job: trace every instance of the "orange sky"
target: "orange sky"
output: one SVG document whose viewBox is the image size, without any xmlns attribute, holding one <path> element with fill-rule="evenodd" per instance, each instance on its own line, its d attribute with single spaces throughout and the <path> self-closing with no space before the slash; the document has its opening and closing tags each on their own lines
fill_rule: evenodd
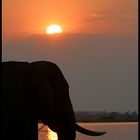
<svg viewBox="0 0 140 140">
<path fill-rule="evenodd" d="M 137 89 L 138 81 L 137 79 L 138 75 L 138 55 L 138 50 L 137 20 L 138 0 L 2 0 L 2 34 L 3 38 L 2 61 L 27 61 L 29 62 L 43 60 L 51 61 L 59 65 L 70 86 L 70 94 L 75 110 L 110 110 L 114 111 L 119 110 L 125 111 L 132 110 L 137 110 L 138 102 L 137 104 L 138 93 Z M 47 26 L 53 23 L 60 24 L 65 32 L 76 33 L 79 34 L 65 34 L 59 38 L 58 36 L 53 36 L 51 39 L 46 37 L 46 35 L 38 35 L 46 32 Z M 93 34 L 95 35 L 89 35 L 88 33 Z"/>
<path fill-rule="evenodd" d="M 76 32 L 93 33 L 119 35 L 132 35 L 137 33 L 137 0 L 107 0 L 103 2 L 103 0 L 2 0 L 2 33 L 5 39 L 9 39 L 19 37 L 24 35 L 28 35 L 36 33 L 44 33 L 46 28 L 49 24 L 54 23 L 60 24 L 65 32 Z"/>
</svg>

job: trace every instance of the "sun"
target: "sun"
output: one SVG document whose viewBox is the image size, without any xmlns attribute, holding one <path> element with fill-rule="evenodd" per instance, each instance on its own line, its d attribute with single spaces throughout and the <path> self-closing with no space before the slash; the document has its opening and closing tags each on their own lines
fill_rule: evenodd
<svg viewBox="0 0 140 140">
<path fill-rule="evenodd" d="M 61 26 L 60 26 L 56 24 L 53 24 L 49 26 L 48 27 L 46 31 L 47 34 L 55 34 L 62 33 L 62 29 Z"/>
</svg>

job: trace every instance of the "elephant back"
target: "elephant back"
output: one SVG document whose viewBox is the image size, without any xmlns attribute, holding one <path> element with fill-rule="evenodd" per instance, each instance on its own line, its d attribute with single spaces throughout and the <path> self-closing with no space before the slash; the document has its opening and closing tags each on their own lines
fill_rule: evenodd
<svg viewBox="0 0 140 140">
<path fill-rule="evenodd" d="M 26 62 L 6 62 L 2 63 L 2 134 L 5 139 L 16 140 L 37 140 L 37 119 L 33 110 L 32 101 L 30 97 L 30 90 L 28 90 L 28 83 L 29 79 L 28 72 L 28 65 L 30 65 Z"/>
</svg>

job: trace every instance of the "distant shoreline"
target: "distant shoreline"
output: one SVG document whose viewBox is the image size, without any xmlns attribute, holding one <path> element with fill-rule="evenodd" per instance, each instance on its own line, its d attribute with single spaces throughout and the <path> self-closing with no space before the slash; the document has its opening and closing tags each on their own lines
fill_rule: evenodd
<svg viewBox="0 0 140 140">
<path fill-rule="evenodd" d="M 76 120 L 76 122 L 86 122 L 84 123 L 88 122 L 86 123 L 91 122 L 138 122 L 138 116 L 137 112 L 133 111 L 135 112 L 128 112 L 130 111 L 122 113 L 118 112 L 108 112 L 104 111 L 98 112 L 92 111 L 94 112 L 84 111 L 77 111 L 79 112 L 75 112 Z"/>
</svg>

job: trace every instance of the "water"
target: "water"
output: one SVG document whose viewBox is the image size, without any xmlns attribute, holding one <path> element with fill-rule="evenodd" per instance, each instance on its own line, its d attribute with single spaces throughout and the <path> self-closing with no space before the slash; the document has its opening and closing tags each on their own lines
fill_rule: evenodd
<svg viewBox="0 0 140 140">
<path fill-rule="evenodd" d="M 104 131 L 108 132 L 104 135 L 99 137 L 93 137 L 84 135 L 78 132 L 76 134 L 76 140 L 138 140 L 138 123 L 134 122 L 130 123 L 128 122 L 124 123 L 120 122 L 122 123 L 79 123 L 79 125 L 80 125 L 91 130 L 98 131 Z M 53 132 L 46 126 L 39 131 L 39 140 L 57 140 L 57 135 Z M 39 124 L 39 129 L 42 125 L 43 124 Z"/>
</svg>

